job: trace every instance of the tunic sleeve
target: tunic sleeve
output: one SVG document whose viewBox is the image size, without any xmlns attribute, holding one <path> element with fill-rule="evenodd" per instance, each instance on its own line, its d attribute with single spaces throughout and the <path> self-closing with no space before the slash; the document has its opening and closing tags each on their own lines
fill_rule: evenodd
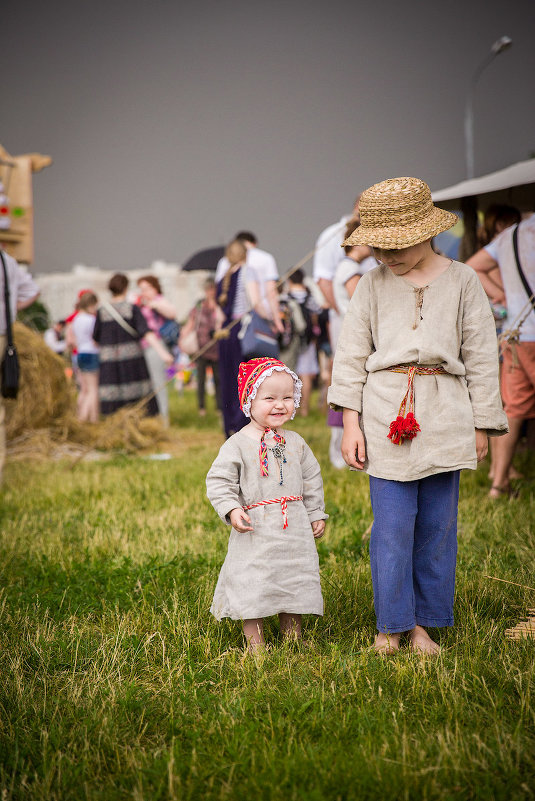
<svg viewBox="0 0 535 801">
<path fill-rule="evenodd" d="M 323 487 L 320 466 L 316 458 L 307 444 L 304 442 L 303 452 L 301 462 L 303 481 L 303 501 L 311 524 L 317 520 L 326 519 L 330 516 L 325 513 L 325 508 Z"/>
<path fill-rule="evenodd" d="M 351 300 L 343 324 L 336 350 L 333 367 L 332 383 L 328 391 L 328 401 L 331 408 L 338 410 L 346 408 L 361 412 L 363 387 L 367 380 L 366 361 L 374 349 L 371 328 L 371 318 L 370 309 L 371 301 L 370 282 L 365 274 L 359 282 Z"/>
<path fill-rule="evenodd" d="M 506 415 L 503 410 L 499 388 L 499 361 L 495 325 L 487 298 L 476 274 L 467 281 L 463 306 L 461 355 L 466 371 L 466 378 L 473 414 L 475 428 L 486 430 L 489 436 L 497 436 L 507 433 L 508 428 Z"/>
<path fill-rule="evenodd" d="M 229 512 L 243 505 L 240 492 L 240 477 L 243 465 L 238 450 L 225 443 L 220 450 L 207 475 L 206 480 L 207 496 L 218 515 L 224 523 L 230 524 Z"/>
</svg>

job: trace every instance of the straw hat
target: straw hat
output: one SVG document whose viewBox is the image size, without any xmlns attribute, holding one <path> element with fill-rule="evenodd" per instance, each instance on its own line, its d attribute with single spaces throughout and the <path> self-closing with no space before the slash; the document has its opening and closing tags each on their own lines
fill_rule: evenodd
<svg viewBox="0 0 535 801">
<path fill-rule="evenodd" d="M 433 205 L 430 189 L 424 181 L 414 178 L 402 177 L 383 181 L 372 186 L 362 193 L 359 204 L 360 226 L 344 241 L 343 246 L 354 245 L 368 245 L 387 250 L 401 249 L 423 242 L 455 225 L 457 218 L 455 214 L 438 208 Z"/>
</svg>

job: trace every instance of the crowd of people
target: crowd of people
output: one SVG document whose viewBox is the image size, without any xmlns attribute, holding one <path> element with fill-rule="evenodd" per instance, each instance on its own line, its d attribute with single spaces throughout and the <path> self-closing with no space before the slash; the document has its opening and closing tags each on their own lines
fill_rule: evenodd
<svg viewBox="0 0 535 801">
<path fill-rule="evenodd" d="M 73 374 L 78 388 L 77 410 L 80 421 L 97 422 L 101 415 L 109 415 L 127 405 L 145 401 L 145 413 L 151 416 L 160 415 L 165 426 L 169 424 L 169 413 L 166 370 L 174 361 L 174 356 L 166 345 L 160 332 L 165 322 L 176 319 L 176 311 L 173 305 L 163 297 L 158 279 L 151 275 L 142 276 L 137 283 L 138 294 L 132 299 L 128 298 L 129 280 L 124 273 L 115 273 L 107 284 L 111 299 L 101 301 L 91 289 L 80 290 L 73 313 L 45 332 L 45 341 L 57 354 L 70 354 Z"/>
<path fill-rule="evenodd" d="M 204 282 L 204 293 L 191 310 L 171 346 L 162 335 L 164 324 L 176 321 L 177 310 L 164 296 L 157 276 L 143 275 L 131 294 L 127 275 L 118 272 L 109 282 L 110 300 L 99 299 L 90 289 L 80 291 L 73 313 L 47 330 L 44 341 L 58 354 L 69 354 L 78 389 L 78 415 L 81 420 L 92 422 L 125 406 L 146 399 L 146 414 L 159 415 L 166 426 L 170 423 L 168 389 L 172 369 L 181 364 L 194 368 L 199 416 L 206 415 L 208 385 L 227 438 L 248 424 L 238 402 L 234 378 L 242 360 L 267 355 L 280 358 L 298 376 L 302 386 L 299 414 L 308 415 L 312 388 L 319 387 L 319 404 L 325 409 L 331 432 L 329 455 L 334 467 L 345 467 L 341 447 L 344 430 L 342 413 L 327 406 L 326 397 L 341 327 L 360 279 L 377 266 L 377 254 L 369 244 L 357 244 L 351 239 L 360 228 L 359 195 L 349 213 L 320 233 L 315 248 L 311 277 L 298 268 L 281 279 L 274 256 L 259 247 L 256 235 L 249 231 L 239 231 L 227 246 L 213 277 Z M 480 250 L 467 261 L 480 278 L 494 314 L 497 334 L 502 338 L 501 388 L 511 434 L 491 443 L 490 497 L 495 498 L 512 493 L 511 480 L 518 476 L 511 461 L 517 442 L 535 413 L 533 369 L 535 330 L 535 313 L 529 307 L 519 330 L 510 335 L 510 327 L 521 313 L 527 297 L 516 266 L 512 235 L 518 224 L 519 252 L 528 277 L 533 282 L 535 240 L 533 219 L 521 221 L 520 212 L 514 207 L 494 204 L 487 209 L 479 231 Z"/>
<path fill-rule="evenodd" d="M 168 330 L 176 325 L 176 310 L 163 295 L 156 276 L 140 277 L 135 299 L 128 295 L 129 277 L 119 272 L 109 281 L 110 300 L 101 301 L 91 289 L 80 292 L 74 313 L 48 331 L 45 339 L 57 353 L 69 351 L 78 382 L 78 417 L 89 422 L 142 400 L 148 413 L 169 422 L 167 387 L 169 372 L 180 350 L 196 363 L 199 415 L 206 414 L 206 375 L 211 370 L 226 439 L 207 476 L 208 497 L 221 518 L 233 528 L 212 605 L 214 617 L 242 620 L 247 645 L 252 652 L 264 648 L 263 618 L 278 613 L 283 636 L 301 638 L 301 614 L 324 612 L 314 540 L 324 535 L 326 517 L 320 468 L 308 445 L 294 432 L 283 433 L 283 427 L 298 412 L 308 414 L 313 383 L 321 374 L 327 394 L 331 463 L 368 473 L 374 520 L 369 544 L 377 632 L 375 650 L 386 655 L 398 652 L 404 632 L 413 651 L 435 655 L 440 649 L 426 628 L 453 625 L 459 471 L 474 468 L 485 457 L 492 437 L 491 499 L 512 495 L 513 454 L 527 422 L 535 420 L 535 213 L 522 220 L 519 211 L 506 205 L 488 208 L 481 230 L 480 248 L 464 264 L 436 250 L 433 237 L 455 225 L 456 214 L 434 207 L 428 185 L 416 178 L 385 180 L 361 193 L 349 215 L 325 230 L 317 241 L 311 281 L 297 268 L 281 281 L 273 255 L 259 248 L 255 234 L 241 230 L 231 241 L 174 343 Z M 32 303 L 39 291 L 31 277 L 6 256 L 12 304 L 0 310 L 0 350 L 5 351 L 6 316 Z M 3 408 L 0 404 L 0 468 L 3 463 Z"/>
</svg>

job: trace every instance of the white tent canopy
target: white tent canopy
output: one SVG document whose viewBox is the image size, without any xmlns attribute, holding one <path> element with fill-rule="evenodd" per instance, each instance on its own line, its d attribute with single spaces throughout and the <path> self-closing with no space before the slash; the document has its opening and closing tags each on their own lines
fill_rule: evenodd
<svg viewBox="0 0 535 801">
<path fill-rule="evenodd" d="M 432 192 L 433 201 L 453 208 L 459 208 L 459 201 L 462 197 L 489 195 L 481 199 L 487 203 L 494 202 L 506 203 L 517 206 L 523 210 L 533 210 L 535 206 L 535 157 L 534 159 L 518 162 L 503 169 L 474 179 L 466 180 L 452 186 Z"/>
</svg>

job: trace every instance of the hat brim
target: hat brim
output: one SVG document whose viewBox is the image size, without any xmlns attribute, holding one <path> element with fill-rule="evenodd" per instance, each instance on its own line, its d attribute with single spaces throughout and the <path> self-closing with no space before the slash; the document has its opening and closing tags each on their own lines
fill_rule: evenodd
<svg viewBox="0 0 535 801">
<path fill-rule="evenodd" d="M 405 226 L 373 227 L 366 227 L 362 222 L 344 242 L 342 246 L 366 245 L 387 250 L 396 250 L 412 246 L 430 239 L 434 236 L 453 227 L 458 220 L 457 214 L 434 207 L 432 213 L 423 219 Z"/>
</svg>

